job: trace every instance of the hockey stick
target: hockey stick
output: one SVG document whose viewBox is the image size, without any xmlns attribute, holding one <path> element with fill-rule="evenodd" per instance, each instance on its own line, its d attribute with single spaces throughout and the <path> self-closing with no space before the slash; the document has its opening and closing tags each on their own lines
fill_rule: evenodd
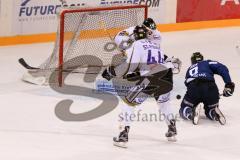
<svg viewBox="0 0 240 160">
<path fill-rule="evenodd" d="M 145 25 L 143 24 L 142 24 L 148 31 L 152 32 L 152 29 L 151 29 Z"/>
<path fill-rule="evenodd" d="M 110 33 L 108 31 L 104 22 L 103 21 L 99 21 L 100 28 L 102 28 L 105 32 L 105 34 L 106 32 L 108 36 L 111 40 L 112 41 L 114 42 L 114 40 Z"/>
<path fill-rule="evenodd" d="M 104 22 L 103 21 L 99 21 L 99 23 L 100 29 L 101 27 L 108 36 L 112 42 L 115 46 L 118 51 L 122 53 L 119 54 L 122 55 L 124 58 L 126 56 L 125 52 L 119 48 L 119 47 L 116 43 L 114 39 L 108 31 Z"/>
<path fill-rule="evenodd" d="M 27 64 L 25 60 L 22 58 L 21 58 L 17 61 L 25 68 L 31 70 L 35 69 L 39 69 L 41 68 L 33 67 Z"/>
<path fill-rule="evenodd" d="M 120 50 L 121 52 L 121 50 L 117 45 L 115 42 L 115 40 L 114 39 L 108 31 L 106 26 L 104 22 L 103 21 L 99 21 L 100 28 L 102 28 L 108 36 L 113 43 L 116 44 L 118 50 Z M 130 37 L 134 34 L 133 33 L 128 36 Z"/>
<path fill-rule="evenodd" d="M 30 70 L 38 70 L 45 71 L 43 70 L 50 71 L 58 71 L 58 69 L 56 68 L 43 69 L 31 66 L 22 58 L 21 58 L 18 60 L 19 62 L 25 69 Z M 73 68 L 69 68 L 67 69 L 63 69 L 63 72 L 69 72 L 76 73 L 91 74 L 100 74 L 97 72 L 89 72 L 88 70 L 88 72 L 76 70 Z M 89 66 L 91 67 L 95 67 L 97 68 L 102 66 Z M 88 67 L 81 67 L 85 69 Z"/>
<path fill-rule="evenodd" d="M 128 103 L 133 104 L 133 102 L 135 99 L 140 93 L 144 89 L 150 84 L 150 81 L 146 78 L 141 82 L 142 83 L 132 88 L 128 93 L 125 98 L 126 98 L 127 102 L 130 102 Z"/>
</svg>

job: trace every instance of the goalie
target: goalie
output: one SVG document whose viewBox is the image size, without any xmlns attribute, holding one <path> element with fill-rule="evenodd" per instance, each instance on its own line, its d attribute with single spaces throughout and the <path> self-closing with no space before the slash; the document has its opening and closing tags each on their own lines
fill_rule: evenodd
<svg viewBox="0 0 240 160">
<path fill-rule="evenodd" d="M 175 137 L 177 133 L 176 126 L 176 122 L 171 109 L 170 100 L 170 91 L 173 89 L 172 70 L 173 67 L 172 62 L 168 62 L 164 61 L 164 56 L 158 44 L 153 42 L 147 38 L 148 36 L 148 30 L 143 26 L 136 26 L 133 32 L 133 36 L 136 41 L 132 43 L 132 47 L 126 50 L 127 60 L 121 64 L 115 67 L 110 67 L 105 70 L 102 75 L 104 79 L 110 80 L 115 77 L 123 78 L 129 81 L 137 81 L 136 86 L 132 87 L 130 91 L 123 98 L 124 102 L 126 102 L 126 105 L 122 106 L 122 113 L 128 116 L 123 119 L 124 126 L 122 128 L 118 137 L 114 137 L 114 145 L 122 147 L 126 147 L 126 143 L 128 142 L 128 135 L 131 121 L 129 121 L 130 117 L 134 111 L 134 106 L 139 105 L 149 96 L 153 96 L 157 103 L 161 112 L 162 112 L 166 119 L 165 119 L 168 126 L 168 130 L 165 136 L 171 141 L 176 141 Z"/>
</svg>

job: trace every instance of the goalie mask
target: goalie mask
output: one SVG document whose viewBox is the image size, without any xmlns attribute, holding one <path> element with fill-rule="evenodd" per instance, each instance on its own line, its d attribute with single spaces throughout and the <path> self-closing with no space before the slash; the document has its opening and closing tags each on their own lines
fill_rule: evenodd
<svg viewBox="0 0 240 160">
<path fill-rule="evenodd" d="M 194 52 L 191 57 L 191 63 L 194 64 L 198 62 L 203 60 L 204 59 L 202 54 L 199 52 Z"/>
<path fill-rule="evenodd" d="M 156 24 L 152 18 L 148 18 L 144 20 L 143 25 L 152 30 L 156 30 Z"/>
<path fill-rule="evenodd" d="M 146 27 L 142 26 L 143 25 L 139 25 L 135 27 L 134 32 L 133 30 L 135 40 L 138 40 L 143 39 L 147 37 L 147 31 Z"/>
</svg>

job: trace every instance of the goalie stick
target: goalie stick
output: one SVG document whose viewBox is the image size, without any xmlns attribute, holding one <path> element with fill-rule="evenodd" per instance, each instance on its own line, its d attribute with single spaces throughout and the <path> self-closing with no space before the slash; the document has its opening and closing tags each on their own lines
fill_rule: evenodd
<svg viewBox="0 0 240 160">
<path fill-rule="evenodd" d="M 43 69 L 36 67 L 31 66 L 23 59 L 25 58 L 21 58 L 18 60 L 21 65 L 26 69 L 29 70 L 50 70 L 48 71 L 53 70 L 57 71 L 59 70 L 55 68 L 47 69 Z M 74 69 L 69 68 L 67 69 L 63 69 L 63 72 L 69 72 L 76 73 L 91 74 L 99 74 L 99 72 L 87 71 L 88 72 L 76 70 L 73 68 Z M 96 67 L 96 68 L 100 66 L 89 66 L 92 67 Z"/>
<path fill-rule="evenodd" d="M 39 69 L 41 68 L 33 67 L 27 64 L 25 60 L 22 58 L 21 57 L 18 61 L 23 67 L 29 70 L 32 70 Z"/>
</svg>

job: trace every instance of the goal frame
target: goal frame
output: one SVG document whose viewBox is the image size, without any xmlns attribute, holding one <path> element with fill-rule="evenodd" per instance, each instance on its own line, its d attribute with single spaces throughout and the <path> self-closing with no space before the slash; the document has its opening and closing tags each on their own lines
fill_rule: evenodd
<svg viewBox="0 0 240 160">
<path fill-rule="evenodd" d="M 58 83 L 60 87 L 63 85 L 63 67 L 64 63 L 63 61 L 64 43 L 64 33 L 65 27 L 64 29 L 65 15 L 68 13 L 76 13 L 83 12 L 100 11 L 118 10 L 125 9 L 143 8 L 144 8 L 144 18 L 145 20 L 148 16 L 148 9 L 147 5 L 128 5 L 124 6 L 117 6 L 99 7 L 88 8 L 70 9 L 64 9 L 60 14 L 60 28 L 59 51 L 58 71 Z"/>
</svg>

